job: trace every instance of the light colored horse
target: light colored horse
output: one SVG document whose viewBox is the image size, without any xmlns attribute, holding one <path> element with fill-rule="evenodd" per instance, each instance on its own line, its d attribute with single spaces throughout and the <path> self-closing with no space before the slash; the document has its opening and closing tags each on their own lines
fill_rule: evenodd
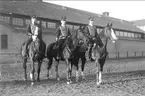
<svg viewBox="0 0 145 96">
<path fill-rule="evenodd" d="M 25 42 L 22 44 L 21 49 L 21 56 L 23 60 L 23 64 L 24 72 L 25 79 L 27 82 L 27 71 L 26 73 L 27 66 L 26 68 L 27 59 L 30 59 L 31 63 L 30 64 L 30 71 L 31 69 L 30 74 L 31 83 L 32 87 L 34 84 L 34 80 L 35 66 L 36 66 L 35 62 L 38 62 L 37 67 L 37 75 L 38 73 L 37 77 L 37 81 L 40 81 L 39 74 L 40 76 L 40 71 L 42 62 L 45 57 L 44 58 L 45 54 L 45 48 L 46 50 L 45 46 L 46 47 L 45 43 L 38 38 L 38 33 L 39 35 L 38 27 L 35 33 L 34 31 L 34 34 L 32 36 L 32 40 L 33 40 L 28 46 L 28 57 L 24 55 L 26 54 L 24 50 Z"/>
<path fill-rule="evenodd" d="M 111 40 L 113 44 L 117 39 L 118 39 L 115 34 L 113 29 L 112 28 L 112 22 L 110 25 L 109 22 L 105 28 L 104 26 L 104 29 L 99 33 L 100 41 L 98 37 L 98 43 L 101 42 L 103 42 L 104 46 L 103 44 L 103 47 L 99 48 L 101 47 L 97 46 L 97 45 L 92 48 L 92 57 L 95 61 L 96 69 L 97 73 L 96 74 L 97 85 L 100 85 L 102 82 L 102 75 L 103 67 L 105 63 L 107 55 L 108 55 L 107 48 L 108 40 Z"/>
</svg>

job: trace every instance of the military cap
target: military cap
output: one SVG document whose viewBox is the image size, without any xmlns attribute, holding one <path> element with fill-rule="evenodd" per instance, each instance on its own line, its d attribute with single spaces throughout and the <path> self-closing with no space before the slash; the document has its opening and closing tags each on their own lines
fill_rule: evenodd
<svg viewBox="0 0 145 96">
<path fill-rule="evenodd" d="M 37 18 L 35 14 L 33 14 L 32 16 L 31 14 L 31 18 Z"/>
<path fill-rule="evenodd" d="M 63 16 L 61 19 L 61 21 L 66 21 L 66 16 Z"/>
<path fill-rule="evenodd" d="M 94 21 L 94 17 L 89 17 L 89 19 L 88 17 L 89 21 Z"/>
</svg>

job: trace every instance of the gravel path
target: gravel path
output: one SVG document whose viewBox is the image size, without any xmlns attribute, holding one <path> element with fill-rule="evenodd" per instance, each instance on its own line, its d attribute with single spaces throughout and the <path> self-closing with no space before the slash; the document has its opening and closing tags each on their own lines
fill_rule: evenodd
<svg viewBox="0 0 145 96">
<path fill-rule="evenodd" d="M 66 72 L 64 64 L 59 65 L 59 74 L 61 78 L 59 82 L 55 80 L 55 76 L 54 65 L 52 68 L 50 74 L 50 79 L 46 79 L 46 66 L 45 62 L 42 66 L 41 71 L 41 81 L 36 83 L 34 86 L 30 86 L 30 81 L 27 82 L 27 83 L 23 81 L 23 72 L 22 65 L 20 64 L 1 64 L 1 74 L 2 72 L 0 79 L 0 96 L 145 96 L 145 71 L 143 70 L 133 70 L 135 71 L 130 70 L 128 70 L 132 72 L 122 72 L 122 70 L 117 72 L 113 73 L 115 71 L 110 70 L 110 72 L 107 72 L 107 71 L 103 73 L 103 83 L 99 88 L 96 84 L 95 79 L 95 74 L 94 66 L 92 63 L 88 63 L 85 68 L 85 72 L 86 78 L 85 80 L 81 80 L 81 77 L 79 81 L 79 82 L 76 83 L 74 79 L 76 78 L 72 77 L 73 83 L 69 85 L 66 84 Z M 125 60 L 107 61 L 105 67 L 112 66 L 111 64 L 116 64 L 116 66 L 121 66 L 118 64 L 133 64 L 131 65 L 139 64 L 143 64 L 144 61 L 145 63 L 145 60 L 141 59 L 137 60 Z M 73 77 L 75 73 L 75 71 L 74 70 L 73 73 Z M 28 69 L 29 71 L 29 67 L 28 65 Z"/>
</svg>

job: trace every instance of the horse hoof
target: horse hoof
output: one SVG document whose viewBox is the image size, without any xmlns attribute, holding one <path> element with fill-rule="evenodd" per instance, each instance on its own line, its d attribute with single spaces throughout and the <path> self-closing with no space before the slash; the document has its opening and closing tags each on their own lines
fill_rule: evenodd
<svg viewBox="0 0 145 96">
<path fill-rule="evenodd" d="M 67 83 L 68 85 L 72 83 L 72 81 L 67 81 Z"/>
<path fill-rule="evenodd" d="M 97 86 L 100 86 L 100 82 L 97 82 Z"/>
<path fill-rule="evenodd" d="M 60 81 L 60 78 L 57 78 L 57 81 Z"/>
<path fill-rule="evenodd" d="M 23 80 L 27 82 L 27 79 L 23 78 L 25 79 Z"/>
<path fill-rule="evenodd" d="M 70 83 L 71 82 L 67 82 L 68 86 Z"/>
<path fill-rule="evenodd" d="M 102 81 L 99 81 L 100 84 L 102 84 Z"/>
<path fill-rule="evenodd" d="M 31 82 L 31 86 L 34 86 L 34 82 Z"/>
</svg>

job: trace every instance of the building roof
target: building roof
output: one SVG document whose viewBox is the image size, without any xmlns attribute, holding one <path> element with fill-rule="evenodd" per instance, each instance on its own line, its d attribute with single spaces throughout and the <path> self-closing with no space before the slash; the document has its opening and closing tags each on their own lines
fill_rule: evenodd
<svg viewBox="0 0 145 96">
<path fill-rule="evenodd" d="M 36 14 L 37 16 L 38 17 L 47 18 L 49 19 L 60 20 L 62 16 L 66 16 L 67 17 L 67 21 L 72 22 L 79 23 L 88 24 L 88 19 L 91 15 L 92 16 L 95 18 L 95 25 L 103 27 L 107 25 L 107 23 L 112 23 L 114 28 L 122 30 L 137 32 L 142 32 L 144 31 L 140 29 L 135 26 L 130 22 L 123 20 L 111 17 L 105 16 L 98 14 L 93 13 L 81 10 L 70 8 L 63 6 L 53 4 L 44 2 L 28 1 L 0 1 L 0 12 L 3 13 L 8 13 L 8 14 L 12 13 L 24 15 L 29 15 Z"/>
<path fill-rule="evenodd" d="M 140 19 L 142 20 L 138 20 L 132 21 L 133 24 L 137 26 L 145 26 L 145 19 Z"/>
</svg>

